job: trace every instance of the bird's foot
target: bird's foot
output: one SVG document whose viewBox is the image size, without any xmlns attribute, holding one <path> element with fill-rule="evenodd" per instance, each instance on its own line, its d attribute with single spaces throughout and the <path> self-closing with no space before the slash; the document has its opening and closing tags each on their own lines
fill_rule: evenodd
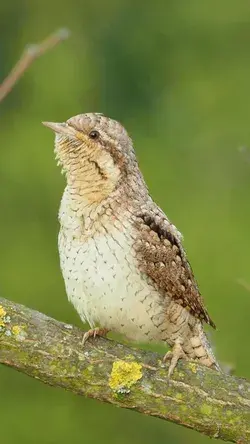
<svg viewBox="0 0 250 444">
<path fill-rule="evenodd" d="M 90 337 L 96 338 L 96 336 L 101 336 L 105 337 L 109 331 L 107 328 L 102 328 L 96 327 L 96 328 L 88 330 L 88 331 L 84 333 L 82 340 L 82 342 L 83 346 Z"/>
<path fill-rule="evenodd" d="M 163 359 L 163 362 L 165 362 L 170 359 L 170 363 L 168 371 L 168 375 L 170 378 L 172 374 L 179 360 L 179 359 L 186 358 L 186 355 L 182 348 L 181 344 L 179 342 L 175 343 L 171 351 L 168 351 L 165 355 Z"/>
</svg>

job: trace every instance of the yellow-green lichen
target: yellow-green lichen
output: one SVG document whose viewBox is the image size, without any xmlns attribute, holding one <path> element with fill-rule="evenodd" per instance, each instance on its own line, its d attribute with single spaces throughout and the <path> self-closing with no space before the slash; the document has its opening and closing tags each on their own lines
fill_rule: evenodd
<svg viewBox="0 0 250 444">
<path fill-rule="evenodd" d="M 6 311 L 2 305 L 0 305 L 0 331 L 5 332 L 6 332 L 6 324 L 10 323 L 10 317 L 8 316 Z"/>
<path fill-rule="evenodd" d="M 228 421 L 230 425 L 231 424 L 234 425 L 242 423 L 241 422 L 241 417 L 239 416 L 235 416 Z"/>
<path fill-rule="evenodd" d="M 6 316 L 6 312 L 2 305 L 0 305 L 0 318 L 2 318 Z"/>
<path fill-rule="evenodd" d="M 132 354 L 128 354 L 127 356 L 126 354 L 126 359 L 127 361 L 131 361 L 132 360 L 133 361 L 134 360 L 134 356 Z"/>
<path fill-rule="evenodd" d="M 12 328 L 12 332 L 14 335 L 18 335 L 21 331 L 21 329 L 18 325 L 14 325 Z"/>
<path fill-rule="evenodd" d="M 211 415 L 213 409 L 211 408 L 213 407 L 207 404 L 203 404 L 200 409 L 201 413 L 204 415 Z"/>
<path fill-rule="evenodd" d="M 179 376 L 177 377 L 181 379 L 185 378 L 185 376 L 184 372 L 180 371 L 179 372 L 177 368 L 175 368 L 175 372 L 176 376 Z"/>
<path fill-rule="evenodd" d="M 190 363 L 189 361 L 188 366 L 191 370 L 192 372 L 196 374 L 197 372 L 197 367 L 195 363 L 191 362 Z"/>
<path fill-rule="evenodd" d="M 111 374 L 109 380 L 109 386 L 114 392 L 119 393 L 129 393 L 131 386 L 135 384 L 136 382 L 142 378 L 142 367 L 139 363 L 135 362 L 127 362 L 122 360 L 118 360 L 113 363 Z"/>
<path fill-rule="evenodd" d="M 21 341 L 22 341 L 26 338 L 27 334 L 22 326 L 16 325 L 14 325 L 11 330 L 12 334 L 15 336 L 16 340 Z"/>
</svg>

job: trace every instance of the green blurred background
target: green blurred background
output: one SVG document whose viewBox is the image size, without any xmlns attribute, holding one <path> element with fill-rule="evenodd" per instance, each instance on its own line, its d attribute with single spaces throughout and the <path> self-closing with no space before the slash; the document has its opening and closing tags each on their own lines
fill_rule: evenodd
<svg viewBox="0 0 250 444">
<path fill-rule="evenodd" d="M 250 292 L 250 243 L 249 239 L 250 211 L 249 199 L 250 181 L 250 8 L 248 0 L 228 1 L 172 0 L 151 2 L 131 0 L 59 1 L 12 0 L 8 2 L 3 0 L 0 6 L 0 79 L 5 77 L 27 43 L 39 41 L 58 27 L 67 26 L 71 31 L 71 38 L 36 61 L 1 105 L 0 194 L 1 213 L 0 222 L 0 287 L 1 295 L 42 311 L 60 320 L 80 325 L 80 321 L 66 298 L 57 255 L 57 211 L 65 182 L 54 162 L 53 135 L 40 124 L 42 120 L 62 121 L 81 112 L 99 111 L 121 121 L 133 137 L 141 166 L 153 196 L 183 233 L 187 251 L 211 315 L 219 329 L 211 335 L 219 360 L 235 366 L 237 375 L 250 377 L 249 334 Z M 0 367 L 0 441 L 6 444 L 96 443 L 209 443 L 208 438 L 178 426 L 75 396 L 43 385 L 8 368 Z"/>
</svg>

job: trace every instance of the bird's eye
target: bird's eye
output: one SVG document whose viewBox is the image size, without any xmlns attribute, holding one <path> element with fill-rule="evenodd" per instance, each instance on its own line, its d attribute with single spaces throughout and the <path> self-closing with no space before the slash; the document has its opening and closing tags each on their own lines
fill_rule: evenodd
<svg viewBox="0 0 250 444">
<path fill-rule="evenodd" d="M 89 133 L 89 137 L 92 139 L 98 139 L 100 135 L 98 131 L 97 130 L 93 130 Z"/>
</svg>

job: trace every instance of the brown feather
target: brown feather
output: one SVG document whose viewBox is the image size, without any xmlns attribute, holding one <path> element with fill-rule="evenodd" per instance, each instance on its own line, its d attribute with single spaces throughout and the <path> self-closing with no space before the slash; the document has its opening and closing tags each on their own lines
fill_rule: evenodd
<svg viewBox="0 0 250 444">
<path fill-rule="evenodd" d="M 171 224 L 158 207 L 139 212 L 136 219 L 136 225 L 140 234 L 139 238 L 135 245 L 138 260 L 141 271 L 147 274 L 162 291 L 167 293 L 173 300 L 187 309 L 191 314 L 215 328 L 215 324 L 211 319 L 205 307 L 190 265 L 186 257 L 185 251 L 181 244 L 181 240 L 175 227 Z"/>
</svg>

